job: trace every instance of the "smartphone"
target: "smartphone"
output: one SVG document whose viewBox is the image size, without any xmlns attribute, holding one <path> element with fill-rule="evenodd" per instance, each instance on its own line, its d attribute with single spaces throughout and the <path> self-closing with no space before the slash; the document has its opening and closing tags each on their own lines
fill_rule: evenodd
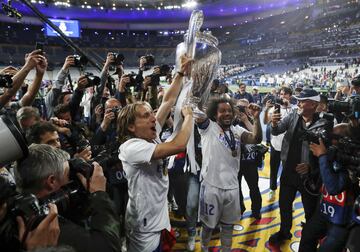
<svg viewBox="0 0 360 252">
<path fill-rule="evenodd" d="M 274 106 L 274 113 L 280 113 L 280 111 L 281 105 L 277 103 L 275 103 Z"/>
<path fill-rule="evenodd" d="M 39 54 L 44 54 L 44 43 L 38 42 L 37 43 L 36 41 L 35 50 L 41 50 L 41 53 Z"/>
</svg>

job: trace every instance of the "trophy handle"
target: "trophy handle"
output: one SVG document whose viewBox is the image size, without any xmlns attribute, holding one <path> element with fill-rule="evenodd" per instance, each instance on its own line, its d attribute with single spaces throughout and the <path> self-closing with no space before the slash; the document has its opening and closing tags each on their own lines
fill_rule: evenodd
<svg viewBox="0 0 360 252">
<path fill-rule="evenodd" d="M 202 10 L 194 10 L 191 15 L 189 22 L 189 26 L 186 39 L 185 40 L 185 44 L 186 48 L 187 56 L 193 59 L 195 56 L 196 39 L 196 35 L 200 29 L 203 23 L 204 18 Z"/>
</svg>

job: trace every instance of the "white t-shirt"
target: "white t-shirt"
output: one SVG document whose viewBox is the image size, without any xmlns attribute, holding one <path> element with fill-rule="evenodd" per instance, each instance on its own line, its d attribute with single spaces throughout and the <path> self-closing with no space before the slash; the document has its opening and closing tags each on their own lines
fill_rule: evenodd
<svg viewBox="0 0 360 252">
<path fill-rule="evenodd" d="M 275 136 L 271 134 L 271 144 L 276 151 L 281 151 L 282 143 L 284 137 L 286 132 L 285 132 L 276 136 Z M 283 118 L 290 113 L 293 109 L 292 107 L 284 108 L 282 105 L 280 108 L 281 117 Z M 273 114 L 274 108 L 273 106 L 272 108 L 270 108 L 268 112 L 269 114 L 269 116 Z"/>
<path fill-rule="evenodd" d="M 120 146 L 119 154 L 119 158 L 122 162 L 128 183 L 129 200 L 127 205 L 125 225 L 129 232 L 133 231 L 137 233 L 154 233 L 155 241 L 150 242 L 155 246 L 154 251 L 159 243 L 159 232 L 164 229 L 170 230 L 170 223 L 168 211 L 167 200 L 168 187 L 169 183 L 167 172 L 165 172 L 166 167 L 163 163 L 163 159 L 157 160 L 151 160 L 157 144 L 161 142 L 158 138 L 152 143 L 148 142 L 144 139 L 134 138 L 127 141 Z M 161 130 L 161 127 L 157 122 L 156 128 L 158 136 Z M 152 239 L 146 239 L 145 243 Z M 143 247 L 139 248 L 138 252 Z"/>
<path fill-rule="evenodd" d="M 210 120 L 209 126 L 203 130 L 199 128 L 199 132 L 201 136 L 202 153 L 203 157 L 201 174 L 204 180 L 209 184 L 215 187 L 223 189 L 235 189 L 239 187 L 238 180 L 238 174 L 240 167 L 240 150 L 241 136 L 243 133 L 248 131 L 240 126 L 231 126 L 230 128 L 234 135 L 235 141 L 235 148 L 237 151 L 237 155 L 233 158 L 231 149 L 225 138 L 224 132 L 218 124 Z M 229 138 L 230 140 L 229 131 L 228 133 Z"/>
</svg>

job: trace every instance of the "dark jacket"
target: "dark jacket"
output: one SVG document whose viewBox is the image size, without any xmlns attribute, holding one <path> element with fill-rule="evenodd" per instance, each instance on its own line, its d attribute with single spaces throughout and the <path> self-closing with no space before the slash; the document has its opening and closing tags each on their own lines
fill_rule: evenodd
<svg viewBox="0 0 360 252">
<path fill-rule="evenodd" d="M 289 163 L 286 162 L 290 160 L 290 164 L 293 160 L 294 162 L 293 157 L 289 157 L 289 149 L 300 148 L 301 151 L 302 146 L 291 146 L 293 140 L 294 140 L 296 145 L 296 141 L 301 143 L 301 140 L 297 139 L 293 139 L 295 134 L 298 129 L 297 127 L 300 127 L 301 123 L 299 120 L 302 120 L 301 116 L 298 114 L 298 110 L 294 109 L 292 112 L 285 117 L 274 127 L 271 124 L 271 134 L 275 135 L 275 136 L 280 134 L 286 132 L 282 142 L 281 153 L 281 160 L 284 167 Z M 310 173 L 311 177 L 316 180 L 319 176 L 318 162 L 316 158 L 312 154 L 310 150 L 309 145 L 308 146 L 309 159 L 309 163 L 308 163 L 311 167 Z M 312 125 L 319 119 L 319 114 L 315 113 L 313 118 Z M 294 166 L 289 169 L 288 172 L 297 173 Z"/>
<path fill-rule="evenodd" d="M 114 207 L 107 193 L 103 192 L 96 192 L 91 195 L 90 202 L 92 211 L 88 230 L 64 218 L 59 218 L 60 232 L 58 243 L 58 245 L 67 245 L 73 247 L 78 252 L 86 251 L 87 252 L 116 252 L 121 251 L 120 234 L 120 223 Z"/>
</svg>

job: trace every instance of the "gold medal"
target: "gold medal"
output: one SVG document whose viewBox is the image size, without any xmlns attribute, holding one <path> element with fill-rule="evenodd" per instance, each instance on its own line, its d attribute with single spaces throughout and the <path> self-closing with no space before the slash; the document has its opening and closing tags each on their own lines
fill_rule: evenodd
<svg viewBox="0 0 360 252">
<path fill-rule="evenodd" d="M 232 156 L 235 157 L 237 156 L 237 150 L 232 150 Z"/>
<path fill-rule="evenodd" d="M 168 175 L 168 171 L 167 167 L 164 167 L 163 170 L 163 175 L 166 176 Z"/>
</svg>

